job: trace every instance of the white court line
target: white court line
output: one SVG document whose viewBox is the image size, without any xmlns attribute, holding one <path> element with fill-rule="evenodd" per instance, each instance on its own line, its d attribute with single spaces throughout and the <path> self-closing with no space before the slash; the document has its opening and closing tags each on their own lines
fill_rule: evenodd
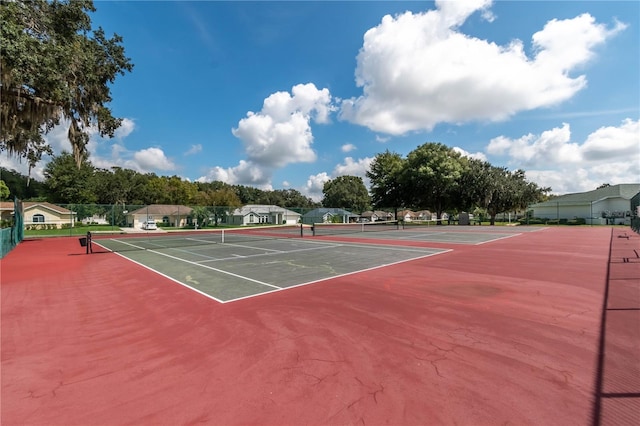
<svg viewBox="0 0 640 426">
<path fill-rule="evenodd" d="M 219 303 L 224 303 L 226 302 L 215 297 L 197 289 L 182 282 L 172 277 L 158 271 L 142 263 L 127 257 L 122 254 L 117 252 L 112 252 L 115 254 L 148 270 L 149 270 L 174 282 L 202 295 L 206 297 L 216 301 Z"/>
<path fill-rule="evenodd" d="M 195 251 L 188 250 L 183 248 L 166 247 L 167 250 L 171 250 L 205 258 L 205 260 L 198 261 L 199 263 L 234 259 L 232 258 L 216 258 L 209 255 L 202 254 Z M 231 244 L 225 243 L 226 244 L 216 243 L 213 244 L 209 242 L 209 243 L 198 246 L 201 247 L 206 247 L 210 248 L 214 244 L 219 247 L 222 247 L 231 245 L 237 247 L 249 248 L 254 250 L 269 251 L 277 253 L 282 253 L 282 251 L 278 250 L 264 248 L 260 248 L 235 244 Z M 238 258 L 242 258 L 247 257 L 243 255 L 233 254 L 232 256 Z M 195 240 L 198 241 L 203 241 L 201 240 Z"/>
<path fill-rule="evenodd" d="M 224 261 L 259 257 L 276 255 L 279 254 L 285 254 L 296 253 L 305 251 L 320 250 L 338 247 L 343 246 L 340 244 L 328 244 L 323 246 L 317 247 L 313 247 L 301 249 L 297 249 L 285 251 L 281 251 L 271 250 L 271 253 L 262 253 L 247 255 L 242 255 L 234 254 L 230 257 L 205 260 L 200 261 L 197 263 L 211 262 Z M 257 248 L 256 248 L 258 250 L 262 250 Z"/>
<path fill-rule="evenodd" d="M 515 233 L 517 234 L 512 234 L 497 238 L 487 241 L 477 243 L 474 245 L 479 245 L 496 241 L 504 239 L 519 236 L 523 234 L 521 233 Z"/>
<path fill-rule="evenodd" d="M 419 235 L 412 235 L 402 239 L 411 240 L 418 240 L 422 242 L 429 242 L 445 244 L 456 244 L 479 245 L 489 243 L 507 238 L 523 235 L 522 233 L 515 233 L 505 234 L 504 236 L 496 237 L 490 239 L 485 241 L 476 242 L 471 240 L 456 240 L 458 241 L 444 239 L 428 240 L 422 240 L 426 233 Z M 426 235 L 429 236 L 434 235 L 460 234 L 460 232 L 450 231 L 443 231 L 441 232 L 433 233 Z M 489 232 L 484 234 L 490 234 Z"/>
<path fill-rule="evenodd" d="M 442 254 L 453 251 L 451 248 L 446 250 L 443 250 L 436 253 L 432 253 L 425 255 L 381 265 L 359 270 L 334 276 L 319 279 L 307 282 L 286 287 L 282 287 L 275 290 L 250 295 L 224 301 L 220 302 L 225 304 L 260 296 L 277 292 L 284 291 L 300 287 L 325 281 L 339 278 L 359 273 L 373 270 L 394 265 Z"/>
<path fill-rule="evenodd" d="M 256 250 L 260 250 L 276 252 L 282 252 L 284 251 L 274 249 L 262 248 L 258 248 L 254 246 L 249 246 L 241 244 L 229 243 L 224 243 L 221 246 L 225 247 L 230 246 L 236 247 L 247 248 Z M 254 240 L 259 242 L 261 240 Z"/>
<path fill-rule="evenodd" d="M 281 287 L 230 272 L 226 271 L 196 262 L 183 259 L 151 249 L 144 249 L 145 251 L 150 252 L 176 260 L 225 274 L 244 280 L 256 283 L 273 289 L 234 299 L 222 300 L 201 291 L 189 285 L 156 270 L 142 263 L 127 257 L 121 253 L 115 252 L 115 254 L 171 280 L 183 286 L 207 297 L 220 303 L 227 303 L 271 293 L 278 291 L 287 290 L 332 279 L 377 269 L 389 266 L 445 253 L 452 251 L 452 249 L 440 250 L 436 253 L 430 253 L 425 255 L 354 271 L 347 273 L 311 281 L 286 287 Z M 288 253 L 293 253 L 298 251 L 340 247 L 356 247 L 371 248 L 372 246 L 383 247 L 387 250 L 398 251 L 424 252 L 424 249 L 399 248 L 392 246 L 377 244 L 340 244 L 328 243 L 317 241 L 308 241 L 303 244 L 320 244 L 324 247 L 292 250 Z M 122 242 L 125 244 L 135 247 L 140 247 L 133 244 Z M 269 253 L 262 256 L 277 254 L 275 253 Z"/>
<path fill-rule="evenodd" d="M 429 237 L 430 236 L 439 236 L 444 235 L 451 234 L 451 232 L 440 232 L 436 233 L 426 234 L 416 235 L 412 235 L 402 239 L 408 240 L 424 242 L 428 243 L 430 242 L 443 244 L 466 244 L 468 245 L 477 244 L 476 242 L 469 240 L 457 240 L 457 241 L 445 239 L 424 239 L 425 236 Z"/>
<path fill-rule="evenodd" d="M 151 249 L 148 249 L 145 251 L 150 252 L 173 259 L 179 261 L 215 271 L 224 274 L 252 282 L 262 285 L 274 288 L 281 288 L 271 284 L 247 277 L 243 276 L 216 268 L 192 261 L 187 260 Z M 149 269 L 154 270 L 153 268 L 147 267 Z M 120 256 L 127 258 L 126 256 L 122 255 Z"/>
</svg>

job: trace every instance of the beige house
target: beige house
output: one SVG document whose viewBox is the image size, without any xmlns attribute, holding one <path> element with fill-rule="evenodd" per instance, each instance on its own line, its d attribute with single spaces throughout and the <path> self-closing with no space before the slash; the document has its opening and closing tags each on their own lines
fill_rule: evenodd
<svg viewBox="0 0 640 426">
<path fill-rule="evenodd" d="M 411 210 L 407 209 L 403 210 L 398 211 L 398 219 L 401 220 L 408 222 L 419 220 L 418 214 L 415 212 Z"/>
<path fill-rule="evenodd" d="M 184 227 L 191 223 L 191 218 L 192 208 L 182 205 L 175 205 L 153 204 L 127 213 L 127 226 L 135 228 L 142 228 L 144 222 L 153 220 L 160 226 Z"/>
<path fill-rule="evenodd" d="M 14 202 L 12 201 L 10 202 L 0 202 L 0 220 L 3 221 L 11 221 L 13 217 L 14 207 Z"/>
<path fill-rule="evenodd" d="M 77 213 L 64 208 L 47 202 L 23 202 L 23 207 L 24 223 L 25 227 L 40 228 L 53 227 L 57 228 L 70 227 L 74 227 L 77 220 Z M 13 215 L 13 203 L 11 203 L 11 215 Z M 3 207 L 3 220 L 5 212 Z"/>
</svg>

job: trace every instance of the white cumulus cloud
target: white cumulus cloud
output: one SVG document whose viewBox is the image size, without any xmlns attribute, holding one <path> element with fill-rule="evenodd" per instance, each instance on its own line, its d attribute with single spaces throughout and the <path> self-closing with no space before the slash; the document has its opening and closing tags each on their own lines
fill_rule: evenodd
<svg viewBox="0 0 640 426">
<path fill-rule="evenodd" d="M 487 147 L 488 154 L 500 155 L 507 154 L 511 159 L 516 160 L 525 166 L 534 166 L 555 163 L 574 163 L 581 162 L 583 158 L 580 146 L 576 143 L 571 142 L 571 133 L 569 124 L 565 123 L 560 127 L 545 131 L 539 135 L 528 134 L 516 139 L 512 139 L 502 136 L 492 139 Z"/>
<path fill-rule="evenodd" d="M 192 155 L 194 155 L 202 151 L 203 148 L 201 144 L 193 144 L 195 145 L 191 145 L 189 149 L 184 153 L 185 156 Z"/>
<path fill-rule="evenodd" d="M 246 117 L 240 120 L 237 127 L 232 130 L 233 135 L 242 141 L 247 159 L 241 160 L 237 166 L 227 168 L 215 167 L 198 180 L 219 180 L 232 184 L 255 185 L 263 188 L 271 186 L 271 179 L 274 171 L 289 164 L 314 162 L 318 156 L 312 147 L 313 139 L 311 121 L 318 123 L 328 123 L 330 114 L 335 108 L 332 104 L 331 96 L 328 89 L 317 89 L 313 83 L 295 85 L 290 93 L 281 91 L 272 94 L 264 100 L 262 109 L 258 112 L 249 111 Z"/>
<path fill-rule="evenodd" d="M 571 137 L 570 125 L 566 123 L 559 127 L 545 131 L 538 135 L 529 134 L 516 138 L 501 136 L 492 139 L 486 147 L 486 152 L 493 156 L 506 156 L 510 165 L 514 168 L 526 169 L 528 178 L 542 186 L 550 186 L 554 193 L 579 192 L 592 189 L 604 183 L 614 184 L 623 183 L 637 183 L 640 176 L 640 121 L 627 118 L 618 126 L 604 126 L 589 134 L 584 142 L 573 141 Z"/>
<path fill-rule="evenodd" d="M 361 159 L 355 159 L 351 157 L 346 157 L 342 163 L 336 165 L 330 174 L 323 172 L 309 176 L 305 186 L 301 189 L 301 193 L 309 197 L 315 201 L 320 201 L 323 197 L 322 189 L 325 183 L 340 176 L 352 176 L 361 177 L 367 189 L 370 183 L 365 173 L 369 170 L 373 158 L 366 157 Z"/>
<path fill-rule="evenodd" d="M 431 130 L 438 122 L 461 123 L 476 120 L 496 121 L 505 119 L 520 111 L 552 106 L 569 99 L 586 85 L 586 76 L 570 74 L 594 57 L 594 48 L 625 28 L 624 24 L 615 22 L 611 28 L 599 23 L 589 14 L 583 14 L 572 19 L 552 20 L 532 36 L 533 55 L 527 57 L 522 40 L 516 39 L 505 45 L 465 35 L 458 29 L 472 13 L 480 12 L 485 19 L 492 21 L 493 17 L 489 10 L 491 1 L 443 1 L 436 1 L 437 8 L 423 13 L 406 12 L 394 17 L 386 15 L 379 25 L 365 32 L 363 45 L 357 57 L 356 84 L 364 91 L 360 97 L 343 100 L 340 117 L 382 133 L 398 135 L 412 131 Z"/>
<path fill-rule="evenodd" d="M 357 149 L 355 145 L 350 143 L 342 145 L 341 150 L 346 153 L 350 152 L 356 149 Z"/>
<path fill-rule="evenodd" d="M 332 178 L 325 172 L 322 172 L 315 175 L 311 175 L 308 179 L 305 186 L 301 192 L 315 201 L 318 202 L 322 199 L 323 195 L 323 190 L 324 184 Z"/>
<path fill-rule="evenodd" d="M 202 182 L 221 181 L 233 185 L 237 184 L 240 185 L 253 186 L 261 189 L 268 190 L 272 190 L 271 182 L 272 172 L 250 161 L 241 160 L 237 166 L 228 168 L 224 168 L 217 166 L 209 170 L 206 176 L 199 177 L 197 181 Z"/>
<path fill-rule="evenodd" d="M 363 179 L 366 177 L 366 173 L 370 168 L 371 163 L 374 159 L 367 157 L 355 160 L 351 157 L 346 157 L 343 163 L 336 165 L 334 169 L 332 174 L 334 178 L 339 176 L 343 176 L 345 175 L 362 177 Z"/>
<path fill-rule="evenodd" d="M 138 151 L 133 154 L 133 159 L 135 163 L 141 171 L 151 172 L 156 170 L 167 171 L 171 171 L 176 169 L 175 164 L 168 158 L 167 158 L 162 149 L 154 147 Z"/>
<path fill-rule="evenodd" d="M 126 137 L 132 133 L 135 129 L 135 122 L 131 119 L 125 118 L 122 119 L 120 127 L 114 132 L 114 137 L 118 139 L 122 139 Z"/>
<path fill-rule="evenodd" d="M 483 161 L 487 161 L 487 158 L 485 154 L 481 152 L 471 153 L 459 147 L 453 147 L 452 149 L 462 155 L 462 156 L 471 158 Z"/>
</svg>

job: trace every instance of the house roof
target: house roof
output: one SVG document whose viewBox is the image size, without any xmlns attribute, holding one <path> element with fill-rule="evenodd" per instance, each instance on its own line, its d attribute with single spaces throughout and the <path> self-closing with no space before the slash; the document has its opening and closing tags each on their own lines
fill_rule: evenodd
<svg viewBox="0 0 640 426">
<path fill-rule="evenodd" d="M 547 201 L 531 205 L 531 207 L 540 207 L 555 206 L 561 204 L 569 205 L 576 204 L 586 204 L 610 198 L 620 198 L 629 200 L 640 191 L 640 183 L 633 184 L 621 184 L 600 188 L 590 191 L 578 193 L 572 193 L 559 196 Z"/>
<path fill-rule="evenodd" d="M 355 214 L 348 211 L 344 209 L 338 208 L 317 208 L 304 214 L 303 217 L 309 217 L 314 216 L 312 217 L 322 216 L 326 214 L 338 215 L 343 216 L 359 216 Z"/>
<path fill-rule="evenodd" d="M 42 202 L 26 201 L 22 202 L 23 206 L 23 211 L 30 210 L 37 207 L 43 208 L 54 212 L 58 214 L 69 215 L 69 214 L 76 215 L 76 213 L 66 208 L 47 202 Z M 14 201 L 10 202 L 0 202 L 0 210 L 14 212 Z"/>
<path fill-rule="evenodd" d="M 276 213 L 284 213 L 289 216 L 301 216 L 300 213 L 295 212 L 275 205 L 269 205 L 249 204 L 235 210 L 234 209 L 233 215 L 239 215 L 244 216 L 251 213 L 261 214 Z"/>
<path fill-rule="evenodd" d="M 44 208 L 55 212 L 59 214 L 75 214 L 77 213 L 70 210 L 48 202 L 32 202 L 26 201 L 28 202 L 23 202 L 23 210 L 26 211 L 38 207 Z"/>
<path fill-rule="evenodd" d="M 189 207 L 182 205 L 153 204 L 130 212 L 131 215 L 145 214 L 169 216 L 182 215 L 189 215 L 193 209 Z"/>
<path fill-rule="evenodd" d="M 393 213 L 377 210 L 375 211 L 366 211 L 361 214 L 362 217 L 371 217 L 375 215 L 377 217 L 386 217 L 393 216 Z"/>
</svg>

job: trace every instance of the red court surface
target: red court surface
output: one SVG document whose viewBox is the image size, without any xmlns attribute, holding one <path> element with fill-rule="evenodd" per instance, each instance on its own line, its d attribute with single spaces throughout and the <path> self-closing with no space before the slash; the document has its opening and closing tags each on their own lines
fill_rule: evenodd
<svg viewBox="0 0 640 426">
<path fill-rule="evenodd" d="M 607 311 L 606 332 L 615 336 L 603 343 L 600 332 L 610 272 L 623 282 L 618 293 L 609 295 L 607 303 L 627 306 L 625 291 L 637 300 L 636 273 L 608 268 L 612 228 L 565 227 L 542 230 L 478 246 L 457 246 L 448 253 L 222 305 L 112 253 L 85 255 L 76 238 L 26 240 L 1 261 L 1 425 L 480 425 L 594 425 L 594 412 L 613 425 L 637 419 L 636 377 L 624 367 L 638 365 L 628 357 L 639 345 L 624 339 L 634 332 L 632 310 Z M 627 397 L 613 398 L 610 392 L 624 392 Z M 638 238 L 625 239 L 638 249 Z M 616 375 L 617 365 L 629 374 Z M 602 357 L 603 348 L 616 356 Z"/>
</svg>

